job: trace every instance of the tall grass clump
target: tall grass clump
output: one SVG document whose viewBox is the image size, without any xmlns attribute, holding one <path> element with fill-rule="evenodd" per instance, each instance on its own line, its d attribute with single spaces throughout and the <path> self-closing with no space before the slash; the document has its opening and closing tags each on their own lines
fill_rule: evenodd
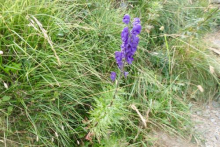
<svg viewBox="0 0 220 147">
<path fill-rule="evenodd" d="M 72 1 L 66 0 L 51 1 L 47 0 L 0 0 L 0 51 L 4 51 L 0 56 L 0 87 L 1 93 L 0 98 L 0 139 L 4 146 L 78 146 L 151 146 L 154 140 L 151 136 L 152 130 L 163 130 L 172 134 L 187 138 L 192 132 L 188 106 L 185 101 L 188 95 L 195 93 L 195 99 L 199 99 L 200 93 L 195 88 L 200 84 L 209 93 L 216 90 L 215 86 L 219 83 L 217 76 L 219 71 L 217 60 L 211 57 L 203 45 L 199 42 L 199 35 L 210 29 L 219 21 L 219 14 L 217 10 L 207 8 L 205 2 L 199 1 L 189 5 L 187 0 L 171 0 L 164 3 L 158 0 L 144 1 L 133 1 L 81 0 Z M 111 71 L 116 71 L 117 67 L 114 57 L 114 52 L 119 50 L 121 44 L 120 35 L 123 27 L 122 18 L 128 12 L 132 18 L 137 17 L 141 19 L 142 30 L 134 64 L 128 67 L 129 76 L 120 83 L 113 105 L 109 106 L 114 98 L 115 85 L 109 78 Z M 216 73 L 212 74 L 209 70 L 210 65 L 215 68 Z M 200 6 L 204 7 L 198 11 L 192 7 Z M 198 19 L 198 22 L 193 24 L 193 19 Z"/>
<path fill-rule="evenodd" d="M 208 2 L 204 0 L 191 2 L 183 0 L 170 0 L 163 3 L 159 1 L 155 1 L 145 2 L 141 1 L 132 3 L 138 7 L 144 8 L 142 9 L 134 9 L 135 12 L 139 11 L 140 15 L 147 14 L 146 21 L 147 26 L 146 29 L 151 37 L 151 39 L 146 40 L 150 43 L 147 47 L 147 53 L 150 65 L 153 69 L 155 67 L 160 70 L 159 72 L 164 75 L 168 81 L 172 83 L 172 81 L 179 82 L 180 86 L 185 93 L 184 97 L 196 100 L 201 100 L 206 101 L 213 97 L 218 91 L 219 79 L 218 81 L 219 71 L 219 62 L 216 57 L 208 49 L 204 35 L 205 34 L 215 30 L 219 23 L 220 17 L 219 9 L 216 7 L 211 7 Z M 200 92 L 197 85 L 200 85 L 204 88 L 205 92 Z M 213 67 L 216 73 L 212 73 L 209 69 Z M 147 9 L 149 5 L 151 9 Z"/>
<path fill-rule="evenodd" d="M 88 95 L 96 93 L 103 82 L 102 75 L 95 70 L 99 65 L 95 64 L 100 61 L 88 57 L 92 50 L 91 41 L 86 45 L 88 39 L 87 34 L 95 32 L 95 28 L 85 25 L 80 25 L 80 17 L 83 17 L 80 11 L 72 16 L 75 21 L 65 22 L 65 19 L 61 20 L 63 11 L 65 8 L 64 2 L 36 1 L 16 0 L 18 1 L 3 1 L 1 4 L 1 32 L 2 36 L 1 43 L 1 50 L 5 51 L 1 59 L 1 82 L 7 84 L 8 88 L 1 86 L 3 99 L 1 105 L 3 123 L 1 137 L 6 143 L 11 140 L 19 145 L 25 143 L 52 146 L 70 146 L 74 144 L 79 136 L 85 133 L 83 121 L 88 114 L 86 113 L 90 106 Z M 77 4 L 73 3 L 72 6 L 77 8 Z M 92 49 L 97 50 L 94 45 Z M 81 34 L 85 39 L 80 38 Z"/>
<path fill-rule="evenodd" d="M 176 34 L 170 34 L 169 40 L 164 39 L 166 43 L 166 52 L 169 56 L 170 64 L 170 74 L 175 75 L 179 75 L 179 79 L 185 82 L 185 89 L 184 87 L 185 93 L 184 97 L 187 98 L 194 99 L 197 101 L 206 101 L 213 98 L 218 92 L 219 79 L 218 78 L 220 69 L 219 68 L 219 62 L 216 56 L 214 55 L 208 50 L 209 46 L 208 47 L 204 38 L 204 34 L 213 30 L 217 27 L 220 17 L 219 9 L 214 7 L 210 7 L 207 1 L 196 1 L 193 3 L 188 3 L 188 5 L 182 0 L 180 4 L 181 7 L 177 9 L 173 9 L 172 15 L 168 17 L 171 20 L 176 21 L 174 26 L 169 28 L 177 27 L 178 32 L 171 32 Z M 204 92 L 199 90 L 198 86 L 203 86 Z M 173 6 L 173 3 L 168 3 L 167 7 Z M 215 71 L 214 73 L 209 69 L 214 67 Z M 170 30 L 165 29 L 165 33 Z M 176 11 L 179 13 L 174 13 Z M 169 51 L 167 49 L 170 48 Z"/>
</svg>

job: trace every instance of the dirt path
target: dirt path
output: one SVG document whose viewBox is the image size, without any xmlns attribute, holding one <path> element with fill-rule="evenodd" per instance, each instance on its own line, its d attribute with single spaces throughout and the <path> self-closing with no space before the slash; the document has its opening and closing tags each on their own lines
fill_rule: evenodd
<svg viewBox="0 0 220 147">
<path fill-rule="evenodd" d="M 202 106 L 196 106 L 193 108 L 193 112 L 192 119 L 196 123 L 195 126 L 195 131 L 201 136 L 204 141 L 204 143 L 199 143 L 199 145 L 197 146 L 204 147 L 220 147 L 220 103 L 215 101 L 214 101 L 209 104 L 210 105 Z"/>
<path fill-rule="evenodd" d="M 166 133 L 162 132 L 155 132 L 155 138 L 158 138 L 157 142 L 155 143 L 155 147 L 220 147 L 220 102 L 212 101 L 210 104 L 202 106 L 203 105 L 194 104 L 191 109 L 192 113 L 191 117 L 195 124 L 194 128 L 194 132 L 200 137 L 196 140 L 198 142 L 196 143 L 191 143 L 190 140 L 185 140 L 176 136 L 172 136 Z"/>
</svg>

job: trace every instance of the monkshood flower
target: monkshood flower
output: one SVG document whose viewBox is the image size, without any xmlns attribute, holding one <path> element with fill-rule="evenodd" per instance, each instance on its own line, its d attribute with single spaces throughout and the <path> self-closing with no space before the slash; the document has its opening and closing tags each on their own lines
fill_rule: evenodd
<svg viewBox="0 0 220 147">
<path fill-rule="evenodd" d="M 133 22 L 133 26 L 134 25 L 140 24 L 140 19 L 138 18 L 134 18 Z"/>
<path fill-rule="evenodd" d="M 126 27 L 122 30 L 121 37 L 121 39 L 123 43 L 127 44 L 129 39 L 129 29 L 130 28 Z"/>
<path fill-rule="evenodd" d="M 133 23 L 132 22 L 133 26 L 133 27 L 129 33 L 129 36 L 128 41 L 126 41 L 122 40 L 122 43 L 124 48 L 121 48 L 124 53 L 125 57 L 125 61 L 129 64 L 132 64 L 133 59 L 134 61 L 133 57 L 137 49 L 137 47 L 139 43 L 139 37 L 136 36 L 140 34 L 142 28 L 140 23 L 140 19 L 138 18 L 134 18 Z"/>
<path fill-rule="evenodd" d="M 116 77 L 116 73 L 115 72 L 111 72 L 111 73 L 110 77 L 112 81 L 115 81 Z"/>
<path fill-rule="evenodd" d="M 141 32 L 142 27 L 141 26 L 141 22 L 139 18 L 134 18 L 132 25 L 132 28 L 130 32 L 129 27 L 129 26 L 126 27 L 122 30 L 121 35 L 122 44 L 121 45 L 121 51 L 116 51 L 115 54 L 115 59 L 118 66 L 121 72 L 123 73 L 124 77 L 127 77 L 128 74 L 129 73 L 124 71 L 124 65 L 125 63 L 132 64 L 132 63 L 134 59 L 133 57 L 136 51 L 137 51 L 137 47 L 139 43 L 139 37 L 136 35 L 139 35 Z M 129 25 L 130 21 L 130 16 L 127 14 L 125 14 L 123 18 L 123 22 L 127 25 Z M 116 79 L 112 78 L 113 77 L 117 78 L 116 77 L 116 72 L 115 74 L 114 72 L 115 76 L 112 76 L 112 72 L 111 74 L 111 78 L 113 82 Z"/>
<path fill-rule="evenodd" d="M 115 56 L 116 62 L 118 65 L 119 69 L 121 69 L 122 71 L 123 65 L 123 52 L 121 51 L 122 52 L 118 51 L 116 53 L 115 51 Z"/>
<path fill-rule="evenodd" d="M 130 16 L 127 14 L 125 14 L 123 18 L 123 22 L 126 24 L 129 24 L 130 22 Z"/>
<path fill-rule="evenodd" d="M 126 44 L 125 53 L 125 60 L 126 60 L 128 64 L 132 64 L 133 59 L 134 61 L 133 57 L 137 49 L 137 47 L 139 43 L 139 37 L 136 36 L 139 35 L 141 31 L 142 27 L 141 28 L 140 20 L 139 18 L 135 18 L 133 22 L 133 27 L 130 33 L 129 37 L 129 41 L 127 45 Z"/>
<path fill-rule="evenodd" d="M 131 32 L 131 34 L 135 36 L 139 34 L 140 34 L 141 30 L 141 28 L 142 28 L 140 24 L 135 24 L 132 29 Z"/>
</svg>

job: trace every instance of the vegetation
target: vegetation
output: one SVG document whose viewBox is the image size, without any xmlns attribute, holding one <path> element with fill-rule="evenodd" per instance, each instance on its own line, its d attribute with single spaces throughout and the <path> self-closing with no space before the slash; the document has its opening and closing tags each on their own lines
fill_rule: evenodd
<svg viewBox="0 0 220 147">
<path fill-rule="evenodd" d="M 203 35 L 217 26 L 220 20 L 219 9 L 208 7 L 206 0 L 198 0 L 191 3 L 187 0 L 170 0 L 166 1 L 160 0 L 130 0 L 122 2 L 115 0 L 77 0 L 73 1 L 65 0 L 0 0 L 0 49 L 3 53 L 0 58 L 0 140 L 4 145 L 13 146 L 87 146 L 149 146 L 153 144 L 152 130 L 162 130 L 185 138 L 194 132 L 191 128 L 193 124 L 190 120 L 190 100 L 204 101 L 219 94 L 218 88 L 219 82 L 218 76 L 220 72 L 219 62 L 208 50 L 202 39 Z M 120 33 L 123 28 L 122 19 L 125 13 L 131 14 L 132 18 L 139 17 L 142 22 L 142 31 L 140 35 L 140 42 L 138 50 L 135 56 L 135 62 L 130 68 L 129 77 L 121 83 L 113 105 L 109 107 L 113 97 L 115 86 L 110 79 L 110 72 L 117 69 L 113 53 L 121 48 Z M 198 84 L 203 88 L 204 92 L 198 91 Z M 209 71 L 211 65 L 215 69 L 215 73 Z M 197 137 L 193 135 L 192 141 Z"/>
</svg>

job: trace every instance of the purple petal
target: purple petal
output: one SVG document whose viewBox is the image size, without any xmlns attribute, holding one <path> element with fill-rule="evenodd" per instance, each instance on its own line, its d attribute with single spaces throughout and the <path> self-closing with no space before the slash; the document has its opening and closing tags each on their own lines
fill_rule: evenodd
<svg viewBox="0 0 220 147">
<path fill-rule="evenodd" d="M 111 73 L 110 77 L 112 81 L 115 81 L 116 77 L 116 73 L 115 72 L 111 72 Z"/>
<path fill-rule="evenodd" d="M 130 22 L 130 16 L 127 14 L 125 14 L 123 18 L 123 22 L 126 24 L 129 24 Z"/>
<path fill-rule="evenodd" d="M 142 28 L 140 24 L 136 24 L 138 25 L 134 25 L 131 32 L 133 35 L 137 35 L 140 34 Z"/>
<path fill-rule="evenodd" d="M 128 75 L 129 73 L 129 72 L 124 72 L 125 79 Z"/>
<path fill-rule="evenodd" d="M 133 25 L 141 24 L 139 23 L 141 22 L 139 18 L 134 18 L 133 23 Z"/>
<path fill-rule="evenodd" d="M 132 64 L 133 59 L 134 60 L 132 56 L 128 56 L 126 59 L 126 60 L 128 64 Z"/>
<path fill-rule="evenodd" d="M 138 37 L 134 35 L 132 35 L 131 39 L 132 37 L 131 46 L 133 47 L 137 47 L 139 42 L 139 37 Z"/>
<path fill-rule="evenodd" d="M 116 51 L 115 53 L 115 57 L 116 63 L 117 63 L 119 68 L 122 69 L 123 65 L 123 53 L 119 51 Z"/>
<path fill-rule="evenodd" d="M 129 29 L 130 28 L 126 27 L 122 30 L 121 34 L 121 38 L 123 42 L 127 42 L 129 37 Z"/>
</svg>

